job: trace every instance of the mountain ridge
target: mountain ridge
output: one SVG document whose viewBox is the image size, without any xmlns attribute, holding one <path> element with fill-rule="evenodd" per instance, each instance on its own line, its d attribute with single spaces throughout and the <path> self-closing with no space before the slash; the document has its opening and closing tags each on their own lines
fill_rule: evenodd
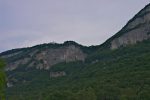
<svg viewBox="0 0 150 100">
<path fill-rule="evenodd" d="M 150 22 L 149 15 L 150 17 L 150 4 L 147 5 L 135 15 L 132 19 L 128 21 L 126 25 L 118 32 L 112 37 L 109 39 L 107 40 L 111 42 L 111 47 L 109 48 L 114 49 L 115 49 L 121 46 L 125 46 L 131 44 L 136 44 L 136 42 L 138 42 L 149 39 L 150 37 L 150 35 L 148 33 L 150 32 L 149 28 Z M 124 38 L 123 36 L 124 34 Z M 132 37 L 134 38 L 131 38 Z"/>
<path fill-rule="evenodd" d="M 150 33 L 150 4 L 149 4 L 144 8 L 137 14 L 116 34 L 101 45 L 93 46 L 83 46 L 73 41 L 67 41 L 62 44 L 54 43 L 44 44 L 38 45 L 28 48 L 16 49 L 0 53 L 0 56 L 6 60 L 7 62 L 6 72 L 8 76 L 8 80 L 7 84 L 8 88 L 7 93 L 9 100 L 38 100 L 36 99 L 45 100 L 150 100 L 149 92 L 150 94 L 150 66 L 150 50 Z"/>
</svg>

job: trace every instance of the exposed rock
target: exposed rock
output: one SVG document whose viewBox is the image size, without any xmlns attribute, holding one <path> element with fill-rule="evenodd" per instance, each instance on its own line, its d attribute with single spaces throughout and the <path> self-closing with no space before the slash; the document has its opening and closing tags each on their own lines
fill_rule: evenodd
<svg viewBox="0 0 150 100">
<path fill-rule="evenodd" d="M 43 69 L 47 70 L 51 68 L 51 66 L 52 66 L 59 63 L 64 62 L 82 61 L 84 61 L 86 57 L 86 53 L 84 53 L 80 47 L 81 46 L 75 45 L 75 41 L 73 45 L 72 42 L 65 42 L 65 45 L 61 44 L 63 45 L 52 44 L 54 45 L 50 47 L 46 46 L 42 46 L 31 49 L 30 48 L 25 50 L 22 53 L 21 51 L 11 54 L 7 55 L 3 55 L 8 62 L 7 64 L 6 71 L 11 71 L 21 67 L 26 67 L 23 69 L 34 68 L 39 69 Z M 19 56 L 17 55 L 18 53 L 19 55 Z"/>
<path fill-rule="evenodd" d="M 65 62 L 78 61 L 76 60 L 83 61 L 84 61 L 86 56 L 87 55 L 83 53 L 81 49 L 75 46 L 71 45 L 72 46 L 58 48 L 56 49 L 46 49 L 46 50 L 41 52 L 36 55 L 34 59 L 39 63 L 37 63 L 34 61 L 30 63 L 34 64 L 32 63 L 35 62 L 36 64 L 36 68 L 39 69 L 48 69 L 52 66 L 58 63 Z"/>
<path fill-rule="evenodd" d="M 58 72 L 50 72 L 50 78 L 55 78 L 59 77 L 66 76 L 66 72 L 62 71 Z"/>
<path fill-rule="evenodd" d="M 146 31 L 146 27 L 142 27 L 137 29 L 136 29 L 129 32 L 125 34 L 118 38 L 114 39 L 111 43 L 111 49 L 115 49 L 121 46 L 125 46 L 131 44 L 136 44 L 138 42 L 142 42 L 140 41 L 146 40 L 150 38 L 150 35 L 147 33 L 150 32 L 150 31 Z M 147 30 L 150 29 L 150 28 L 147 28 Z"/>
<path fill-rule="evenodd" d="M 136 15 L 133 19 L 129 21 L 125 27 L 117 34 L 113 37 L 115 37 L 111 42 L 111 49 L 116 49 L 120 47 L 120 46 L 124 46 L 128 45 L 135 44 L 138 42 L 140 42 L 144 40 L 146 40 L 150 38 L 150 33 L 149 35 L 150 31 L 150 5 L 147 6 Z M 119 35 L 121 36 L 118 36 Z"/>
<path fill-rule="evenodd" d="M 15 69 L 20 66 L 24 65 L 30 61 L 32 59 L 28 58 L 24 58 L 19 60 L 18 60 L 14 62 L 8 63 L 5 69 L 7 71 L 11 71 Z"/>
<path fill-rule="evenodd" d="M 9 87 L 13 87 L 13 84 L 9 82 L 7 84 L 8 89 Z"/>
</svg>

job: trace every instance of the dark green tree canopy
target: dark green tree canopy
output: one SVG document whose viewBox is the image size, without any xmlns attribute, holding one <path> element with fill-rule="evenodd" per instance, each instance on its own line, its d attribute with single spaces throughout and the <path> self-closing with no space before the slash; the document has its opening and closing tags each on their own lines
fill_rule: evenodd
<svg viewBox="0 0 150 100">
<path fill-rule="evenodd" d="M 5 64 L 3 60 L 0 59 L 0 100 L 5 100 L 5 88 L 6 84 L 5 86 L 6 79 L 5 81 L 6 78 L 5 77 L 4 68 Z"/>
</svg>

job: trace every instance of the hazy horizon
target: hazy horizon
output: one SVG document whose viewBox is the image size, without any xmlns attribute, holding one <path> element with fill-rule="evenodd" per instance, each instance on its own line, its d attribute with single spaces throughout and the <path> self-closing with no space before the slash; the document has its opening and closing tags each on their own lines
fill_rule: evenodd
<svg viewBox="0 0 150 100">
<path fill-rule="evenodd" d="M 149 3 L 149 0 L 128 0 L 124 1 L 118 0 L 71 0 L 68 1 L 64 0 L 59 1 L 55 0 L 22 0 L 24 1 L 18 0 L 1 0 L 0 3 L 1 4 L 0 8 L 0 12 L 2 16 L 0 16 L 0 31 L 1 35 L 0 40 L 0 52 L 11 49 L 18 48 L 34 46 L 34 45 L 53 42 L 62 43 L 69 40 L 75 41 L 80 44 L 88 46 L 91 45 L 97 45 L 101 44 L 109 38 L 120 30 L 131 18 Z"/>
</svg>

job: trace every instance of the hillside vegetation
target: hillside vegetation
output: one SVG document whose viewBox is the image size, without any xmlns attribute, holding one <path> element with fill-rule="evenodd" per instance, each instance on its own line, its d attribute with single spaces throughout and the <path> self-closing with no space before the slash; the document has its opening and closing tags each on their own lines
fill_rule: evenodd
<svg viewBox="0 0 150 100">
<path fill-rule="evenodd" d="M 18 79 L 20 79 L 20 83 L 18 82 L 13 88 L 8 88 L 7 93 L 9 100 L 37 100 L 37 98 L 40 100 L 150 100 L 150 61 L 150 41 L 148 40 L 141 43 L 134 45 L 120 48 L 116 50 L 103 50 L 105 51 L 100 50 L 92 54 L 86 59 L 86 63 L 80 62 L 63 63 L 53 66 L 50 70 L 44 71 L 37 70 L 31 69 L 27 72 L 22 69 L 18 69 L 13 75 Z M 65 71 L 67 75 L 62 77 L 56 78 L 49 78 L 49 72 L 51 71 L 55 72 L 60 71 Z M 22 82 L 22 78 L 23 79 L 29 80 L 25 82 Z"/>
<path fill-rule="evenodd" d="M 5 82 L 6 80 L 5 79 L 4 66 L 5 65 L 3 61 L 0 59 L 0 100 L 5 100 L 5 89 L 6 83 Z"/>
</svg>

